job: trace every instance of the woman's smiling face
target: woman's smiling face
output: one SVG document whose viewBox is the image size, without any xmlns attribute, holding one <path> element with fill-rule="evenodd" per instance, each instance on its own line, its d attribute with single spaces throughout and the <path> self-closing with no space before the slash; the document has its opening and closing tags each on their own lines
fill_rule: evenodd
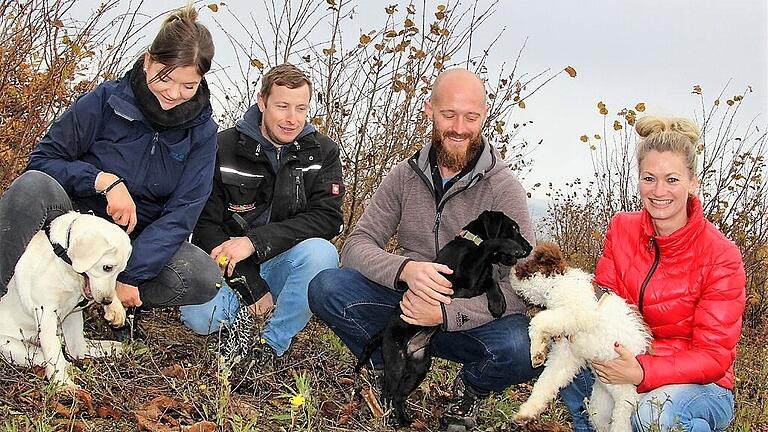
<svg viewBox="0 0 768 432">
<path fill-rule="evenodd" d="M 157 75 L 165 66 L 165 65 L 150 58 L 149 54 L 145 54 L 144 65 L 146 72 L 148 88 L 158 100 L 163 110 L 169 110 L 191 99 L 196 93 L 202 77 L 198 72 L 196 66 L 180 66 L 176 68 L 166 76 L 162 78 L 154 79 Z"/>
<path fill-rule="evenodd" d="M 640 164 L 639 183 L 639 193 L 644 206 L 652 218 L 657 234 L 667 236 L 687 223 L 687 204 L 688 196 L 696 193 L 699 183 L 698 179 L 692 175 L 686 165 L 683 155 L 672 152 L 661 152 L 653 150 L 646 154 Z"/>
</svg>

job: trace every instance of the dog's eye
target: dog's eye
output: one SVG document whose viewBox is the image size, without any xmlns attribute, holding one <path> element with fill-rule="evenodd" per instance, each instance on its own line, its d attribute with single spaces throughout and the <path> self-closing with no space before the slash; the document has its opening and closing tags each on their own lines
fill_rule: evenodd
<svg viewBox="0 0 768 432">
<path fill-rule="evenodd" d="M 110 265 L 104 265 L 103 267 L 103 271 L 108 273 L 112 271 L 114 268 L 114 266 Z"/>
</svg>

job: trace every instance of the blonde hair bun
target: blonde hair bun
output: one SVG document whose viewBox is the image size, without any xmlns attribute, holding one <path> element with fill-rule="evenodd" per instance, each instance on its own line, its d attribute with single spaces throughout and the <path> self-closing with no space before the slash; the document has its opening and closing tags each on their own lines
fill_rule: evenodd
<svg viewBox="0 0 768 432">
<path fill-rule="evenodd" d="M 683 135 L 689 139 L 691 143 L 696 144 L 700 136 L 700 131 L 696 124 L 687 118 L 673 117 L 645 116 L 636 121 L 635 128 L 639 136 L 643 138 L 649 137 L 653 134 L 668 133 L 678 133 Z"/>
</svg>

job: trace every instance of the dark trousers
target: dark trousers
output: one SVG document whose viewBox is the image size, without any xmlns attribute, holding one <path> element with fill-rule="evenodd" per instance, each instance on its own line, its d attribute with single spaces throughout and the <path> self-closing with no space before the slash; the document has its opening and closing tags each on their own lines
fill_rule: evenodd
<svg viewBox="0 0 768 432">
<path fill-rule="evenodd" d="M 431 341 L 432 355 L 463 364 L 461 377 L 478 390 L 500 392 L 511 385 L 529 381 L 540 373 L 541 369 L 532 368 L 530 358 L 530 341 L 528 335 L 529 318 L 522 314 L 512 314 L 467 331 L 451 332 L 438 331 Z M 338 335 L 358 358 L 371 337 L 383 329 L 401 298 L 401 294 L 369 280 L 356 271 L 349 269 L 329 269 L 321 272 L 309 283 L 309 308 Z M 381 353 L 377 351 L 372 358 L 374 365 L 382 365 Z"/>
<path fill-rule="evenodd" d="M 44 173 L 37 171 L 27 171 L 17 178 L 0 199 L 0 295 L 7 293 L 7 285 L 13 275 L 16 264 L 34 235 L 48 222 L 73 209 L 70 198 L 56 180 Z M 217 290 L 216 285 L 221 278 L 218 267 L 206 253 L 192 244 L 184 242 L 156 277 L 139 285 L 141 299 L 145 306 L 152 307 L 189 305 L 207 302 L 215 296 Z"/>
</svg>

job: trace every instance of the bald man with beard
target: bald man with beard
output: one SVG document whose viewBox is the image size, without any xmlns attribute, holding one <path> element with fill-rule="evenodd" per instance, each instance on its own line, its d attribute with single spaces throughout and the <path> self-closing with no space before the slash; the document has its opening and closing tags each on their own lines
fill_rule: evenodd
<svg viewBox="0 0 768 432">
<path fill-rule="evenodd" d="M 358 357 L 371 337 L 383 329 L 399 303 L 404 313 L 403 319 L 410 324 L 442 327 L 431 340 L 431 352 L 435 356 L 463 364 L 453 387 L 453 397 L 440 420 L 443 425 L 470 430 L 476 426 L 480 402 L 492 392 L 501 392 L 509 386 L 530 380 L 539 373 L 530 363 L 527 308 L 510 286 L 508 278 L 509 268 L 497 268 L 499 283 L 506 298 L 507 310 L 500 319 L 490 316 L 486 295 L 468 299 L 452 299 L 450 282 L 442 275 L 453 272 L 447 266 L 433 262 L 439 249 L 455 237 L 464 226 L 485 210 L 501 211 L 517 221 L 524 236 L 533 246 L 535 239 L 524 189 L 496 150 L 481 133 L 488 111 L 484 82 L 476 75 L 464 68 L 443 71 L 436 79 L 430 99 L 425 102 L 424 112 L 433 122 L 431 138 L 414 156 L 396 165 L 385 178 L 345 243 L 341 255 L 342 268 L 321 271 L 309 285 L 310 309 L 333 330 Z M 400 254 L 384 251 L 385 245 L 397 233 Z M 374 371 L 382 368 L 383 360 L 378 350 L 371 358 Z"/>
</svg>

